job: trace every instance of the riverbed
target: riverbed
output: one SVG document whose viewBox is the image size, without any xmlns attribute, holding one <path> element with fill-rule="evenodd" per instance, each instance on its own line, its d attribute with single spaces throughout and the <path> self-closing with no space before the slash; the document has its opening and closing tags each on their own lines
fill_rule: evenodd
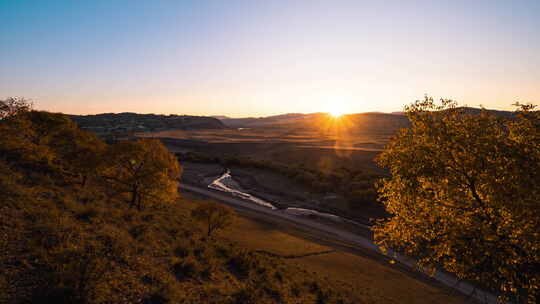
<svg viewBox="0 0 540 304">
<path fill-rule="evenodd" d="M 251 202 L 255 204 L 269 208 L 278 212 L 282 212 L 296 216 L 303 217 L 309 217 L 332 221 L 338 223 L 344 223 L 364 227 L 368 226 L 352 220 L 346 219 L 337 215 L 329 213 L 317 211 L 312 209 L 293 207 L 288 207 L 281 209 L 276 208 L 277 202 L 271 202 L 248 193 L 243 189 L 241 187 L 231 174 L 231 172 L 228 168 L 225 173 L 220 176 L 209 184 L 208 188 L 228 193 L 234 196 Z"/>
</svg>

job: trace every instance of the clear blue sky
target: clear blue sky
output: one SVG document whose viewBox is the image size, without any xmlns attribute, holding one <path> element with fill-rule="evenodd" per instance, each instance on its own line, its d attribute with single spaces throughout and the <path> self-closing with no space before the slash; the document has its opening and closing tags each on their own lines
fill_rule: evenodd
<svg viewBox="0 0 540 304">
<path fill-rule="evenodd" d="M 50 1 L 0 0 L 0 97 L 21 96 L 33 99 L 38 108 L 69 113 L 123 112 L 197 114 L 243 116 L 259 116 L 290 112 L 309 112 L 328 111 L 338 108 L 349 112 L 396 111 L 427 93 L 436 97 L 447 97 L 472 106 L 481 104 L 489 108 L 508 109 L 514 101 L 540 103 L 540 1 L 309 1 L 284 0 L 280 1 L 119 1 Z"/>
</svg>

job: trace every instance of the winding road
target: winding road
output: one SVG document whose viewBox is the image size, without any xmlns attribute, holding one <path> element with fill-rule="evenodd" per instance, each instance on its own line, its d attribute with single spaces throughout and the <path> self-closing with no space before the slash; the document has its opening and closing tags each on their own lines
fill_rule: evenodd
<svg viewBox="0 0 540 304">
<path fill-rule="evenodd" d="M 229 205 L 238 211 L 245 214 L 250 217 L 261 218 L 263 216 L 265 221 L 271 222 L 282 225 L 284 224 L 301 231 L 303 236 L 307 236 L 307 239 L 323 241 L 326 245 L 343 250 L 344 248 L 356 254 L 371 256 L 379 260 L 385 260 L 392 259 L 398 262 L 398 267 L 403 270 L 413 274 L 417 277 L 420 275 L 423 279 L 434 280 L 446 286 L 454 289 L 483 303 L 497 303 L 497 298 L 492 294 L 474 287 L 471 283 L 461 282 L 454 276 L 445 272 L 437 271 L 434 276 L 430 278 L 416 270 L 416 263 L 413 259 L 394 253 L 390 253 L 391 257 L 383 254 L 370 238 L 357 234 L 304 217 L 292 215 L 281 210 L 276 210 L 253 203 L 216 190 L 187 184 L 181 184 L 181 191 L 187 191 L 225 203 Z M 366 230 L 365 235 L 369 235 L 369 226 L 362 227 Z"/>
</svg>

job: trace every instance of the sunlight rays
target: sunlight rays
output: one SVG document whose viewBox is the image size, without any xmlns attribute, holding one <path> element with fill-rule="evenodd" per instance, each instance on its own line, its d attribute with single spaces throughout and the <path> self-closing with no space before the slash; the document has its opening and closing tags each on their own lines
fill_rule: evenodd
<svg viewBox="0 0 540 304">
<path fill-rule="evenodd" d="M 329 114 L 331 117 L 336 119 L 339 118 L 348 112 L 347 108 L 345 103 L 334 102 L 330 104 L 329 103 L 326 107 L 326 111 L 325 112 Z"/>
</svg>

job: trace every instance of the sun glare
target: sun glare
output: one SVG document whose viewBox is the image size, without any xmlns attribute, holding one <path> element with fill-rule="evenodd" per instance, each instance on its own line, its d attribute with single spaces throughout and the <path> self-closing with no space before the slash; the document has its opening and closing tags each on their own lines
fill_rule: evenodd
<svg viewBox="0 0 540 304">
<path fill-rule="evenodd" d="M 327 113 L 334 118 L 339 118 L 345 114 L 346 114 L 346 112 L 345 107 L 339 104 L 335 104 L 333 105 L 327 109 Z"/>
<path fill-rule="evenodd" d="M 328 115 L 329 113 L 332 117 L 337 118 L 341 117 L 344 113 L 343 111 L 339 110 L 333 110 L 328 113 Z"/>
</svg>

